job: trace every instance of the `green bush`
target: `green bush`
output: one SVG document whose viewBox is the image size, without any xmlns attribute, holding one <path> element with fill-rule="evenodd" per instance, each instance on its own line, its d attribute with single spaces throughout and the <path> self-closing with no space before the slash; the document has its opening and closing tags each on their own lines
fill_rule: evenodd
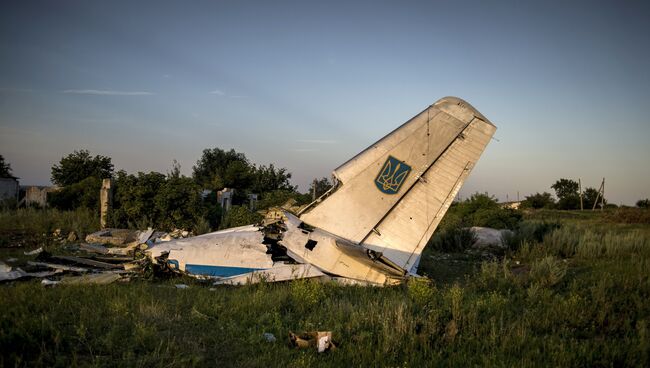
<svg viewBox="0 0 650 368">
<path fill-rule="evenodd" d="M 180 176 L 173 176 L 168 178 L 154 198 L 159 217 L 157 222 L 159 227 L 169 230 L 174 228 L 193 229 L 198 220 L 204 218 L 206 212 L 202 204 L 201 191 L 200 187 L 191 178 Z"/>
<path fill-rule="evenodd" d="M 566 263 L 551 256 L 547 256 L 534 262 L 531 267 L 530 274 L 530 278 L 532 282 L 540 285 L 546 287 L 554 286 L 560 282 L 566 274 L 567 268 Z"/>
<path fill-rule="evenodd" d="M 541 221 L 527 220 L 521 222 L 511 234 L 504 234 L 504 241 L 508 246 L 509 249 L 516 250 L 525 242 L 534 243 L 538 243 L 543 241 L 545 235 L 556 229 L 560 228 L 561 224 L 556 221 Z"/>
<path fill-rule="evenodd" d="M 114 181 L 113 200 L 113 204 L 114 208 L 111 215 L 112 223 L 114 227 L 134 227 L 137 223 L 139 227 L 156 226 L 161 214 L 155 200 L 157 194 L 161 189 L 165 183 L 166 179 L 165 175 L 156 172 L 144 173 L 140 172 L 136 175 L 127 175 L 125 171 L 118 172 Z"/>
<path fill-rule="evenodd" d="M 541 208 L 551 209 L 555 207 L 555 201 L 550 193 L 546 192 L 541 193 L 537 193 L 529 196 L 526 196 L 524 201 L 522 201 L 521 206 L 522 208 L 543 209 Z"/>
<path fill-rule="evenodd" d="M 515 210 L 500 208 L 490 208 L 492 209 L 479 210 L 470 217 L 471 226 L 478 226 L 499 229 L 515 229 L 521 221 L 522 217 L 521 213 Z"/>
<path fill-rule="evenodd" d="M 489 227 L 499 229 L 514 229 L 522 219 L 521 213 L 517 210 L 502 208 L 494 197 L 487 194 L 476 193 L 466 200 L 452 205 L 441 224 L 442 227 L 470 227 L 474 226 Z"/>
<path fill-rule="evenodd" d="M 99 211 L 100 191 L 103 180 L 95 177 L 88 177 L 78 182 L 63 187 L 59 190 L 50 192 L 47 197 L 48 204 L 52 207 L 61 210 L 73 210 L 79 208 L 85 208 L 94 211 Z"/>
<path fill-rule="evenodd" d="M 439 251 L 448 252 L 460 252 L 470 247 L 476 240 L 475 234 L 468 228 L 452 227 L 454 228 L 448 228 L 441 231 L 435 232 L 427 246 Z"/>
<path fill-rule="evenodd" d="M 222 229 L 241 226 L 255 224 L 261 221 L 262 216 L 255 212 L 250 211 L 247 207 L 241 206 L 232 206 L 225 216 L 221 225 Z"/>
<path fill-rule="evenodd" d="M 288 200 L 292 199 L 296 200 L 297 204 L 300 205 L 308 203 L 312 198 L 307 194 L 302 194 L 292 190 L 276 190 L 262 194 L 261 198 L 258 202 L 257 208 L 261 210 L 262 209 L 267 209 L 271 207 L 275 207 L 280 206 L 287 202 Z"/>
<path fill-rule="evenodd" d="M 214 193 L 209 194 L 206 198 L 202 200 L 200 188 L 193 179 L 179 175 L 177 172 L 168 176 L 155 172 L 128 175 L 123 171 L 119 171 L 116 177 L 114 185 L 114 209 L 111 216 L 111 225 L 115 227 L 145 228 L 150 226 L 164 230 L 170 230 L 177 228 L 196 230 L 203 232 L 208 232 L 210 228 L 217 228 L 221 212 Z"/>
</svg>

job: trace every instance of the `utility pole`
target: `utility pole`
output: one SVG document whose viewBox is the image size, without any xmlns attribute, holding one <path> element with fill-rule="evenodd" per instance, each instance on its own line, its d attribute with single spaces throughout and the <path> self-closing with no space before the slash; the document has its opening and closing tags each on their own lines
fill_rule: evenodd
<svg viewBox="0 0 650 368">
<path fill-rule="evenodd" d="M 597 206 L 599 198 L 601 201 L 601 211 L 604 210 L 604 192 L 605 178 L 603 178 L 601 185 L 598 191 L 596 199 L 595 199 L 592 211 L 595 211 L 596 206 Z"/>
<path fill-rule="evenodd" d="M 316 191 L 317 181 L 315 178 L 313 182 L 312 198 L 312 202 L 316 200 Z"/>
<path fill-rule="evenodd" d="M 601 203 L 601 211 L 603 211 L 605 206 L 604 200 L 605 184 L 605 179 L 603 176 L 602 185 Z"/>
<path fill-rule="evenodd" d="M 581 187 L 581 180 L 579 177 L 579 190 L 580 204 L 580 208 L 582 212 L 584 210 L 583 203 L 583 195 Z"/>
</svg>

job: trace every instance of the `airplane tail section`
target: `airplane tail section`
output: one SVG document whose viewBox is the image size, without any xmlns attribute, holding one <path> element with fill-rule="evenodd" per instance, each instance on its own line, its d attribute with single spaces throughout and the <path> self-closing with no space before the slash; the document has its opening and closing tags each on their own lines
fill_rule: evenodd
<svg viewBox="0 0 650 368">
<path fill-rule="evenodd" d="M 383 254 L 398 266 L 415 273 L 421 252 L 496 130 L 495 126 L 468 103 L 456 97 L 444 97 L 333 171 L 339 185 L 300 212 L 300 219 L 304 222 Z"/>
</svg>

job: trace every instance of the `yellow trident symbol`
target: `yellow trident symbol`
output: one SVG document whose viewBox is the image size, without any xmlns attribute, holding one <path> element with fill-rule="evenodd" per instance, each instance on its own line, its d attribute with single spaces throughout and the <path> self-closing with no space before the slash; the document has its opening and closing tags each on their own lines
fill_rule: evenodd
<svg viewBox="0 0 650 368">
<path fill-rule="evenodd" d="M 406 165 L 407 169 L 400 172 L 401 163 L 397 162 L 394 169 L 392 168 L 393 164 L 393 160 L 389 159 L 386 163 L 380 175 L 376 179 L 377 183 L 381 185 L 381 190 L 386 193 L 392 194 L 396 193 L 399 189 L 402 183 L 410 171 L 410 167 Z"/>
</svg>

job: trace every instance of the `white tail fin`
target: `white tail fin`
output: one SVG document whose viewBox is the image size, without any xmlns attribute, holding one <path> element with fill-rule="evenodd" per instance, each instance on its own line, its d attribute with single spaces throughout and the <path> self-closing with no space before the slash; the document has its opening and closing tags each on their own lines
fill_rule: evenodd
<svg viewBox="0 0 650 368">
<path fill-rule="evenodd" d="M 334 174 L 339 182 L 336 189 L 302 211 L 299 218 L 306 223 L 380 252 L 397 265 L 413 272 L 417 266 L 421 252 L 496 130 L 495 126 L 469 104 L 455 97 L 447 97 L 440 100 L 335 170 Z"/>
</svg>

